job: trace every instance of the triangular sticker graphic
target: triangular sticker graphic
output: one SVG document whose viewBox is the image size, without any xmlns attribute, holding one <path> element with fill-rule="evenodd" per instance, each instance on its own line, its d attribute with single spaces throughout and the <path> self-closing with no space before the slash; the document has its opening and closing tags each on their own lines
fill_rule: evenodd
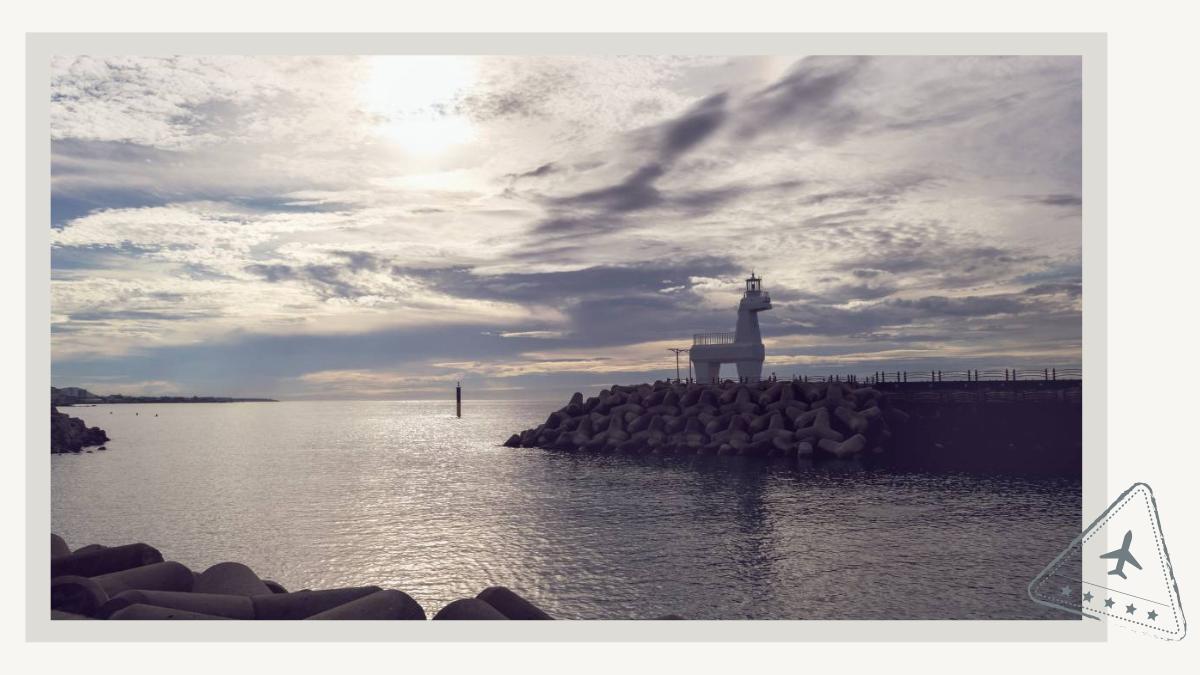
<svg viewBox="0 0 1200 675">
<path fill-rule="evenodd" d="M 1091 618 L 1113 621 L 1124 627 L 1163 639 L 1178 640 L 1186 634 L 1186 623 L 1152 491 L 1147 484 L 1137 483 L 1124 493 L 1029 584 L 1029 595 L 1036 602 Z"/>
</svg>

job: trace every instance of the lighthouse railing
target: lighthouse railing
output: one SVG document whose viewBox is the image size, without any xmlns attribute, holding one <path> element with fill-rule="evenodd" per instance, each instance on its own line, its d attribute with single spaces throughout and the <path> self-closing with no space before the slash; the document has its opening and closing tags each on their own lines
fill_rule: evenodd
<svg viewBox="0 0 1200 675">
<path fill-rule="evenodd" d="M 717 333 L 706 333 L 694 334 L 693 345 L 711 345 L 734 344 L 735 340 L 735 333 L 731 332 L 719 332 Z"/>
</svg>

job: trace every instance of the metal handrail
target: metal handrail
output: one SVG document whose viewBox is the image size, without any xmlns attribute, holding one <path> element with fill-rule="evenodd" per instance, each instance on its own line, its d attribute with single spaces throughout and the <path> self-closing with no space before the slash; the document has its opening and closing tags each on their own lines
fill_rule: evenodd
<svg viewBox="0 0 1200 675">
<path fill-rule="evenodd" d="M 720 333 L 706 333 L 694 334 L 693 345 L 709 345 L 734 344 L 735 340 L 735 333 L 731 332 L 722 332 Z"/>
</svg>

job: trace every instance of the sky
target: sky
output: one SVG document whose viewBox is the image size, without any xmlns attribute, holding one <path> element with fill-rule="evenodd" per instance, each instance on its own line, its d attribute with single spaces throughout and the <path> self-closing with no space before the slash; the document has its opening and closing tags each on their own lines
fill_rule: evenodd
<svg viewBox="0 0 1200 675">
<path fill-rule="evenodd" d="M 904 370 L 1078 367 L 1081 359 L 1081 63 L 1078 57 L 839 57 L 794 55 L 753 57 L 55 57 L 51 70 L 51 383 L 106 393 L 270 396 L 287 399 L 405 399 L 442 397 L 461 379 L 467 398 L 552 398 L 562 393 L 675 376 L 673 347 L 687 347 L 696 332 L 731 331 L 748 272 L 762 276 L 775 308 L 760 315 L 769 373 L 822 375 Z"/>
</svg>

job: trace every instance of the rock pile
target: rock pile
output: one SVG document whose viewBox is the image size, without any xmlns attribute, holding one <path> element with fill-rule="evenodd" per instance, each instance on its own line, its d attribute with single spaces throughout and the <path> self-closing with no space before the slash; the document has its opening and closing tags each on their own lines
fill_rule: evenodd
<svg viewBox="0 0 1200 675">
<path fill-rule="evenodd" d="M 109 441 L 105 431 L 97 427 L 88 428 L 83 420 L 59 412 L 56 408 L 52 406 L 51 415 L 51 453 L 58 453 L 70 452 L 77 453 L 87 446 L 97 446 Z"/>
<path fill-rule="evenodd" d="M 93 544 L 71 551 L 61 536 L 51 535 L 51 619 L 171 620 L 425 620 L 427 615 L 419 603 L 403 591 L 370 586 L 289 592 L 276 582 L 259 578 L 248 566 L 234 562 L 222 562 L 198 574 L 178 562 L 166 561 L 157 549 L 142 543 L 111 547 Z M 432 617 L 436 620 L 485 619 L 544 620 L 553 617 L 506 587 L 495 586 L 485 589 L 475 597 L 453 601 Z"/>
<path fill-rule="evenodd" d="M 883 453 L 891 436 L 890 426 L 907 420 L 907 414 L 888 405 L 887 396 L 875 389 L 841 382 L 765 381 L 758 383 L 687 384 L 658 381 L 652 385 L 614 386 L 586 400 L 577 391 L 565 407 L 553 412 L 543 424 L 511 436 L 504 445 L 511 447 L 537 447 L 560 450 L 644 454 L 705 454 L 774 457 L 851 457 L 864 453 Z"/>
</svg>

